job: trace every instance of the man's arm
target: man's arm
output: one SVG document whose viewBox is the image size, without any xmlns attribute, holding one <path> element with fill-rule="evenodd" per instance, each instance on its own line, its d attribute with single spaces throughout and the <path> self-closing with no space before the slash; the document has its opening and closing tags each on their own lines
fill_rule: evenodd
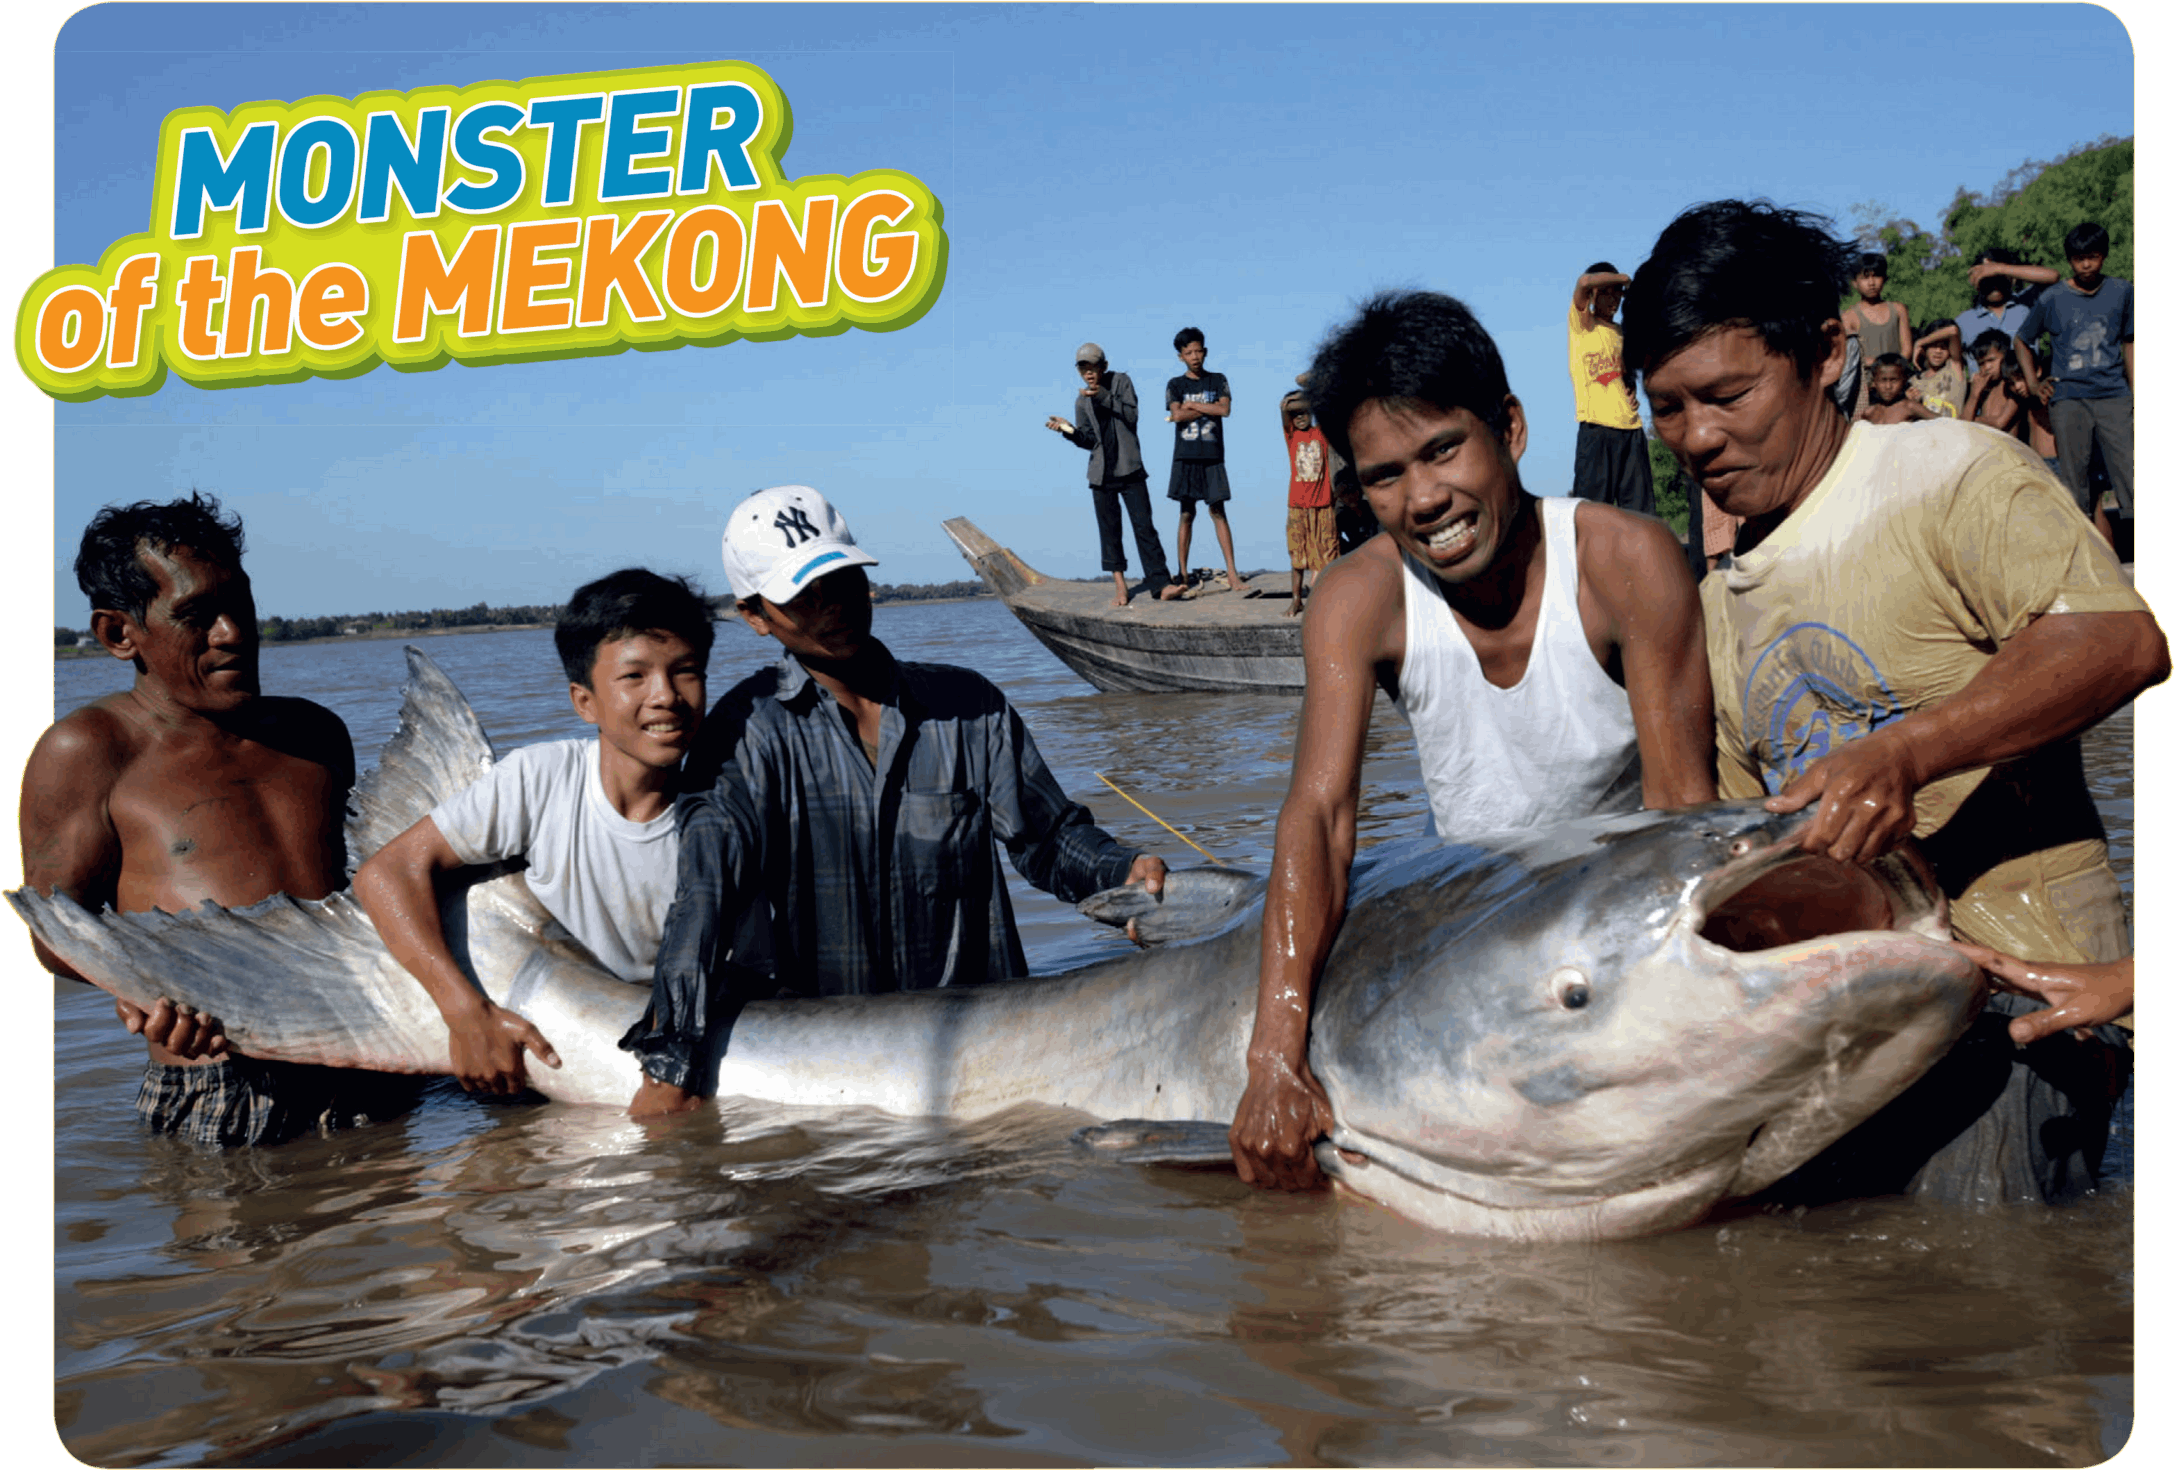
<svg viewBox="0 0 2175 1471">
<path fill-rule="evenodd" d="M 1588 272 L 1581 275 L 1574 284 L 1572 306 L 1583 314 L 1582 326 L 1590 329 L 1592 325 L 1590 318 L 1595 295 L 1598 290 L 1606 286 L 1629 286 L 1630 277 L 1615 272 Z"/>
<path fill-rule="evenodd" d="M 2122 351 L 2123 369 L 2126 382 L 2134 393 L 2134 340 L 2125 340 L 2121 345 Z"/>
<path fill-rule="evenodd" d="M 2142 611 L 2043 614 L 2006 642 L 1967 685 L 1950 698 L 1914 712 L 1816 761 L 1767 804 L 1768 810 L 1785 814 L 1818 802 L 1820 812 L 1799 845 L 1843 861 L 1867 861 L 1894 848 L 1913 831 L 1915 793 L 1946 774 L 2017 757 L 2085 730 L 2170 673 L 2168 644 L 2151 613 Z"/>
<path fill-rule="evenodd" d="M 2004 276 L 2013 280 L 2045 285 L 2053 284 L 2060 280 L 2059 272 L 2049 267 L 2025 264 L 2006 264 L 1995 262 L 1983 262 L 1972 267 L 1967 276 L 1974 289 L 1989 276 Z"/>
<path fill-rule="evenodd" d="M 2044 402 L 2051 401 L 2052 383 L 2039 377 L 2033 346 L 2049 328 L 2043 298 L 2041 303 L 2035 304 L 2027 315 L 2012 343 L 2027 395 L 2039 397 Z"/>
<path fill-rule="evenodd" d="M 988 806 L 992 832 L 1005 847 L 1016 871 L 1032 885 L 1071 904 L 1104 889 L 1137 882 L 1158 895 L 1167 871 L 1164 860 L 1126 846 L 1094 823 L 1090 810 L 1070 798 L 1048 768 L 1018 712 L 999 693 L 1000 709 L 994 714 L 996 749 L 989 759 L 990 789 L 981 795 Z"/>
<path fill-rule="evenodd" d="M 498 1006 L 472 983 L 452 954 L 444 933 L 437 893 L 438 880 L 464 866 L 431 816 L 425 816 L 366 861 L 354 876 L 353 891 L 391 953 L 431 996 L 447 1026 L 454 1072 L 466 1090 L 507 1096 L 527 1088 L 523 1050 L 556 1069 L 561 1061 L 541 1032 L 523 1016 Z"/>
<path fill-rule="evenodd" d="M 1084 387 L 1079 396 L 1084 402 L 1075 405 L 1075 418 L 1068 428 L 1067 422 L 1054 415 L 1045 420 L 1045 427 L 1057 432 L 1081 449 L 1093 451 L 1099 442 L 1099 437 L 1093 426 L 1093 415 L 1091 405 L 1095 398 Z"/>
<path fill-rule="evenodd" d="M 707 1048 L 712 1018 L 732 1013 L 747 997 L 716 994 L 730 982 L 720 954 L 751 902 L 760 902 L 762 861 L 758 808 L 736 758 L 726 763 L 711 789 L 681 797 L 676 810 L 679 839 L 678 882 L 657 950 L 650 1006 L 617 1043 L 640 1060 L 645 1078 L 630 1103 L 629 1116 L 644 1117 L 688 1111 L 698 1102 L 699 1067 Z"/>
<path fill-rule="evenodd" d="M 1384 630 L 1402 623 L 1397 567 L 1365 548 L 1324 570 L 1302 633 L 1306 680 L 1290 788 L 1280 810 L 1265 905 L 1256 1013 L 1247 1055 L 1247 1083 L 1229 1137 L 1238 1173 L 1248 1183 L 1283 1189 L 1310 1188 L 1323 1182 L 1311 1146 L 1334 1126 L 1333 1111 L 1305 1056 L 1314 991 L 1345 914 L 1365 743 L 1379 667 L 1388 653 Z"/>
<path fill-rule="evenodd" d="M 19 804 L 19 829 L 25 886 L 47 896 L 59 890 L 93 913 L 115 903 L 122 858 L 121 845 L 109 813 L 109 796 L 129 753 L 112 718 L 103 711 L 90 709 L 55 724 L 39 739 L 25 768 Z M 55 975 L 77 980 L 85 979 L 33 936 L 34 953 L 41 964 Z"/>
<path fill-rule="evenodd" d="M 1137 394 L 1128 374 L 1114 372 L 1105 381 L 1104 386 L 1107 393 L 1107 407 L 1114 417 L 1128 426 L 1137 428 L 1139 410 Z"/>
<path fill-rule="evenodd" d="M 1913 359 L 1914 342 L 1908 308 L 1904 303 L 1899 301 L 1892 304 L 1897 317 L 1900 340 L 1900 355 L 1908 362 Z"/>
<path fill-rule="evenodd" d="M 1642 805 L 1650 810 L 1685 806 L 1715 800 L 1714 713 L 1702 607 L 1681 546 L 1661 522 L 1590 503 L 1577 507 L 1582 615 L 1590 597 L 1602 616 L 1586 621 L 1613 640 L 1636 729 L 1642 768 Z"/>
</svg>

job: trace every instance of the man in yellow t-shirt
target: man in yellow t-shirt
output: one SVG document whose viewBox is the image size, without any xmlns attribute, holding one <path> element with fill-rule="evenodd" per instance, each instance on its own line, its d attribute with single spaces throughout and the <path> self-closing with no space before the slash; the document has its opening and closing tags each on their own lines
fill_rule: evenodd
<svg viewBox="0 0 2175 1471">
<path fill-rule="evenodd" d="M 1622 335 L 1614 320 L 1629 279 L 1604 260 L 1589 268 L 1575 284 L 1568 322 L 1569 363 L 1578 422 L 1572 494 L 1648 515 L 1655 514 L 1655 498 L 1645 439 L 1638 411 L 1622 369 Z"/>
<path fill-rule="evenodd" d="M 1917 836 L 1950 900 L 1957 936 L 2035 961 L 2112 961 L 2129 948 L 2120 897 L 2074 738 L 2170 672 L 2168 646 L 2155 619 L 2064 491 L 2022 444 L 1981 426 L 1952 421 L 1851 426 L 1827 394 L 1845 362 L 1836 265 L 1848 256 L 1816 220 L 1769 206 L 1727 201 L 1691 209 L 1666 229 L 1637 276 L 1625 325 L 1627 359 L 1643 376 L 1657 433 L 1725 512 L 1745 517 L 1732 568 L 1702 584 L 1722 794 L 1769 797 L 1770 811 L 1818 810 L 1800 844 L 1842 862 L 1863 862 Z M 1998 996 L 1979 1028 L 1912 1092 L 1854 1135 L 1877 1134 L 1888 1190 L 1911 1182 L 1939 1194 L 2057 1199 L 2091 1186 L 2108 1117 L 2128 1072 L 2127 1048 L 2112 1034 L 2093 1045 L 2054 1037 L 2015 1053 L 2005 1032 L 2010 998 Z M 2000 1154 L 2006 1142 L 2032 1150 L 2028 1164 Z"/>
</svg>

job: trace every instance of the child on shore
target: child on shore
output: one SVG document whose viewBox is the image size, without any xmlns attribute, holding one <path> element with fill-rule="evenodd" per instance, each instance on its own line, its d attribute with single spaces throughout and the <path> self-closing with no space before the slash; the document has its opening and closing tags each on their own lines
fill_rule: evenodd
<svg viewBox="0 0 2175 1471">
<path fill-rule="evenodd" d="M 1897 424 L 1940 417 L 1930 410 L 1908 398 L 1909 364 L 1900 353 L 1882 353 L 1875 359 L 1869 381 L 1868 401 L 1857 416 L 1867 422 L 1884 425 Z"/>
<path fill-rule="evenodd" d="M 2009 353 L 2009 336 L 1997 329 L 1989 329 L 1970 344 L 1977 366 L 1965 392 L 1963 417 L 1970 422 L 1978 423 L 2005 433 L 2021 436 L 2023 427 L 2019 422 L 2022 395 L 2017 387 L 2011 386 L 2011 376 L 2018 371 Z"/>
<path fill-rule="evenodd" d="M 1319 571 L 1340 554 L 1326 436 L 1313 424 L 1310 405 L 1301 392 L 1285 395 L 1281 407 L 1282 425 L 1291 467 L 1287 515 L 1287 545 L 1292 567 L 1292 591 L 1287 616 L 1299 616 L 1303 611 L 1307 570 Z"/>
<path fill-rule="evenodd" d="M 1917 339 L 1915 359 L 1921 370 L 1911 381 L 1910 394 L 1926 408 L 1941 417 L 1954 418 L 1959 415 L 1967 379 L 1954 354 L 1956 330 L 1952 320 L 1942 319 L 1929 324 L 1925 333 Z"/>
<path fill-rule="evenodd" d="M 1860 338 L 1861 360 L 1869 365 L 1885 354 L 1897 354 L 1905 360 L 1907 373 L 1914 342 L 1907 308 L 1903 304 L 1886 302 L 1883 298 L 1888 271 L 1887 257 L 1878 251 L 1861 254 L 1852 282 L 1861 300 L 1841 314 L 1846 334 Z M 1861 416 L 1870 397 L 1870 370 L 1862 380 L 1856 407 Z"/>
<path fill-rule="evenodd" d="M 1220 424 L 1231 413 L 1231 391 L 1223 374 L 1203 370 L 1206 355 L 1205 336 L 1197 327 L 1186 327 L 1174 336 L 1174 349 L 1187 370 L 1166 383 L 1167 418 L 1177 426 L 1168 496 L 1180 505 L 1177 533 L 1177 574 L 1182 583 L 1187 580 L 1191 532 L 1197 504 L 1206 503 L 1224 559 L 1230 589 L 1243 592 L 1248 586 L 1238 572 L 1225 507 L 1231 493 L 1224 463 L 1224 447 Z"/>
</svg>

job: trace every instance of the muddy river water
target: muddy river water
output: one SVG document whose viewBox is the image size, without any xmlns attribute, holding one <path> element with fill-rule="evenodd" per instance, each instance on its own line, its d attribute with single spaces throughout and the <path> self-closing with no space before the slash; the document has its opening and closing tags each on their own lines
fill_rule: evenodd
<svg viewBox="0 0 2175 1471">
<path fill-rule="evenodd" d="M 1031 1109 L 962 1127 L 748 1108 L 647 1130 L 606 1109 L 475 1103 L 444 1082 L 399 1121 L 268 1149 L 211 1152 L 143 1134 L 130 1109 L 142 1058 L 98 992 L 43 976 L 17 940 L 18 980 L 55 996 L 55 1418 L 65 1448 L 89 1463 L 644 1465 L 1442 1464 L 2081 1465 L 2104 1459 L 2128 1438 L 2133 1406 L 2131 1196 L 2115 1193 L 2065 1211 L 1923 1209 L 1895 1199 L 1724 1220 L 1642 1242 L 1543 1247 L 1442 1238 L 1364 1204 L 1254 1192 L 1227 1172 L 1115 1169 L 1070 1150 L 1074 1115 Z M 1223 860 L 1266 863 L 1299 704 L 1267 697 L 1095 695 L 991 602 L 879 609 L 877 630 L 903 655 L 972 664 L 1009 690 L 1062 782 L 1123 839 L 1182 862 L 1180 844 L 1102 787 L 1102 771 Z M 578 733 L 545 632 L 423 640 L 471 698 L 499 748 Z M 266 650 L 265 687 L 326 702 L 347 719 L 365 764 L 394 729 L 402 655 L 389 640 Z M 1403 722 L 1378 704 L 1362 840 L 1417 828 L 1425 805 Z M 1031 963 L 1046 973 L 1109 954 L 1119 941 L 1012 879 Z M 2129 885 L 2132 740 L 2127 712 L 2087 737 L 2087 767 Z M 55 666 L 61 711 L 123 684 L 125 666 L 83 659 Z M 752 633 L 721 626 L 711 685 L 719 693 L 764 657 Z"/>
</svg>

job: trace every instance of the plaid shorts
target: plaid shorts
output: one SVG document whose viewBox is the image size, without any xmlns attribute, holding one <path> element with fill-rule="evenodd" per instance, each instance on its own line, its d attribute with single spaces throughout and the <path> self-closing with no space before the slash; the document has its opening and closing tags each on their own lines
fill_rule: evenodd
<svg viewBox="0 0 2175 1471">
<path fill-rule="evenodd" d="M 154 1132 L 176 1134 L 199 1143 L 215 1145 L 270 1144 L 301 1136 L 393 1117 L 412 1106 L 422 1083 L 419 1079 L 229 1056 L 205 1065 L 187 1066 L 147 1063 L 136 1101 L 136 1110 Z"/>
<path fill-rule="evenodd" d="M 1291 565 L 1296 571 L 1323 568 L 1339 554 L 1334 506 L 1310 507 L 1287 507 L 1287 547 Z"/>
</svg>

